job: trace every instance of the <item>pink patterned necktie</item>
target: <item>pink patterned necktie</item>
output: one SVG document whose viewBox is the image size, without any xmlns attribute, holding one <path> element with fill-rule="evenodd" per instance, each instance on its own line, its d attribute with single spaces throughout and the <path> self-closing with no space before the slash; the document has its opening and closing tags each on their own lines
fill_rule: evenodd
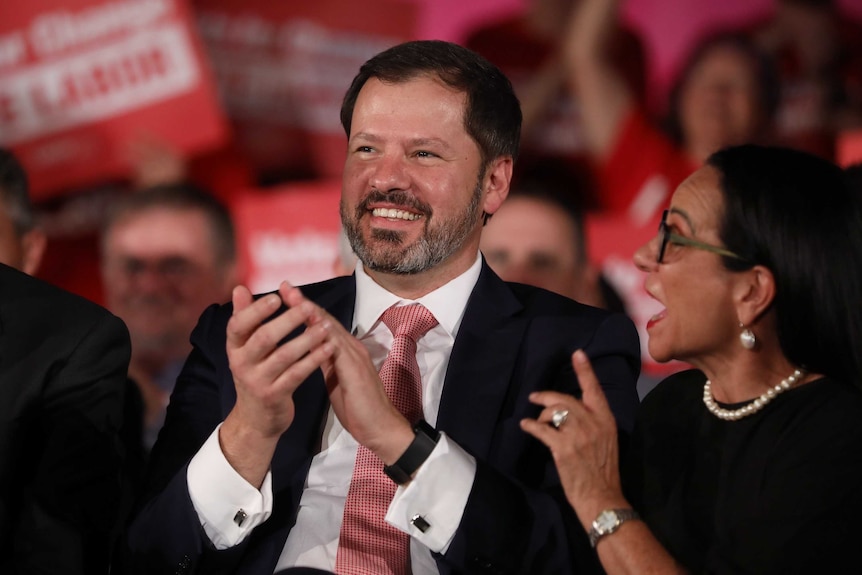
<svg viewBox="0 0 862 575">
<path fill-rule="evenodd" d="M 389 574 L 406 575 L 411 573 L 410 565 L 409 536 L 386 523 L 384 517 L 396 490 L 396 484 L 383 473 L 383 463 L 369 450 L 360 444 L 358 449 L 351 482 L 346 500 L 336 560 L 335 572 L 341 575 L 378 575 Z M 422 417 L 420 373 L 416 359 L 417 340 L 438 323 L 430 311 L 418 303 L 406 306 L 390 307 L 382 314 L 381 319 L 394 335 L 392 346 L 379 372 L 385 391 L 397 409 L 413 424 Z"/>
</svg>

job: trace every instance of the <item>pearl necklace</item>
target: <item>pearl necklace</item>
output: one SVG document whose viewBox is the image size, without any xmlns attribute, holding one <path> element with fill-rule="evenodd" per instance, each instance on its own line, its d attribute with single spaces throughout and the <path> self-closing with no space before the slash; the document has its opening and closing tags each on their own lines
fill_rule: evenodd
<svg viewBox="0 0 862 575">
<path fill-rule="evenodd" d="M 718 418 L 725 420 L 734 421 L 755 413 L 759 411 L 779 394 L 789 389 L 795 384 L 804 376 L 805 372 L 796 368 L 793 374 L 783 380 L 778 384 L 768 390 L 758 398 L 740 408 L 733 410 L 728 410 L 720 407 L 715 401 L 711 392 L 711 383 L 708 378 L 704 385 L 703 401 L 709 411 Z"/>
</svg>

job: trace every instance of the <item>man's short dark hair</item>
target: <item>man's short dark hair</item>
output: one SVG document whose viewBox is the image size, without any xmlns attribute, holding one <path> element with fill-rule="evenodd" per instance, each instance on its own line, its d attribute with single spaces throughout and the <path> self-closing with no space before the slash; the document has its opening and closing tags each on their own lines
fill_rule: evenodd
<svg viewBox="0 0 862 575">
<path fill-rule="evenodd" d="M 402 83 L 423 75 L 435 76 L 446 85 L 465 93 L 467 98 L 463 127 L 481 149 L 483 165 L 499 157 L 508 156 L 517 159 L 520 139 L 521 117 L 520 105 L 509 80 L 498 68 L 476 53 L 453 43 L 433 40 L 407 42 L 390 48 L 376 55 L 363 64 L 345 95 L 341 110 L 341 122 L 349 139 L 354 107 L 360 90 L 371 77 L 387 83 Z"/>
<path fill-rule="evenodd" d="M 577 250 L 578 264 L 587 263 L 587 240 L 585 232 L 583 198 L 590 193 L 585 188 L 584 179 L 564 160 L 556 158 L 546 158 L 542 160 L 530 163 L 526 168 L 519 171 L 514 175 L 509 197 L 529 198 L 544 202 L 558 210 L 566 216 L 572 224 L 574 235 L 572 239 Z"/>
<path fill-rule="evenodd" d="M 210 227 L 212 244 L 215 250 L 216 262 L 222 265 L 233 263 L 236 258 L 236 243 L 234 226 L 228 209 L 212 194 L 190 183 L 176 183 L 155 186 L 124 195 L 110 210 L 103 227 L 102 240 L 103 253 L 106 234 L 116 223 L 127 216 L 158 208 L 178 210 L 198 211 L 206 217 Z"/>
<path fill-rule="evenodd" d="M 29 196 L 29 188 L 27 175 L 22 165 L 11 151 L 0 147 L 0 200 L 8 213 L 16 232 L 20 236 L 31 230 L 35 225 L 35 216 Z"/>
</svg>

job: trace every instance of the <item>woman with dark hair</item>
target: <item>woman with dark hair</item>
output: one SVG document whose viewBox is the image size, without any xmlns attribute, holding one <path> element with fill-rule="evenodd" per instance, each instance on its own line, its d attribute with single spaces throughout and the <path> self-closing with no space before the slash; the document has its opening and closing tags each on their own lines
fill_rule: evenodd
<svg viewBox="0 0 862 575">
<path fill-rule="evenodd" d="M 672 93 L 672 100 L 664 132 L 654 125 L 631 89 L 611 61 L 609 49 L 611 33 L 618 18 L 619 0 L 583 0 L 572 13 L 565 51 L 569 83 L 580 105 L 586 146 L 597 168 L 601 207 L 606 210 L 627 213 L 635 223 L 644 223 L 658 217 L 674 188 L 702 164 L 711 153 L 726 146 L 766 141 L 770 135 L 773 115 L 778 102 L 777 81 L 768 58 L 759 52 L 751 40 L 737 33 L 721 33 L 705 38 L 689 57 Z"/>
<path fill-rule="evenodd" d="M 695 46 L 670 90 L 667 112 L 663 124 L 664 133 L 681 151 L 700 164 L 713 152 L 723 147 L 764 140 L 772 136 L 772 121 L 779 104 L 779 89 L 777 73 L 769 57 L 744 33 L 725 29 L 704 37 Z"/>
<path fill-rule="evenodd" d="M 582 399 L 551 392 L 533 394 L 531 400 L 544 407 L 537 420 L 523 420 L 522 427 L 551 448 L 568 497 L 608 573 L 789 573 L 842 572 L 856 561 L 857 545 L 862 538 L 862 315 L 862 196 L 850 190 L 840 168 L 817 157 L 788 149 L 741 146 L 718 151 L 676 190 L 661 222 L 658 235 L 635 254 L 635 262 L 646 274 L 645 289 L 666 307 L 647 324 L 650 354 L 658 361 L 680 359 L 698 368 L 670 376 L 645 398 L 619 477 L 615 425 L 588 361 L 579 351 L 572 358 L 583 392 Z"/>
</svg>

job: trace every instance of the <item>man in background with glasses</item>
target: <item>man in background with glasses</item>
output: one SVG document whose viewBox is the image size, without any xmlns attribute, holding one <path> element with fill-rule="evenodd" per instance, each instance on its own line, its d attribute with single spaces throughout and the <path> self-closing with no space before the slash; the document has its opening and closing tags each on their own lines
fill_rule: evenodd
<svg viewBox="0 0 862 575">
<path fill-rule="evenodd" d="M 167 184 L 133 193 L 121 199 L 109 214 L 101 239 L 101 264 L 106 306 L 126 322 L 132 338 L 132 358 L 128 375 L 136 382 L 144 404 L 144 448 L 150 450 L 164 421 L 165 409 L 176 378 L 190 350 L 189 335 L 202 311 L 210 304 L 226 302 L 237 279 L 234 229 L 227 209 L 212 196 L 188 184 Z"/>
</svg>

